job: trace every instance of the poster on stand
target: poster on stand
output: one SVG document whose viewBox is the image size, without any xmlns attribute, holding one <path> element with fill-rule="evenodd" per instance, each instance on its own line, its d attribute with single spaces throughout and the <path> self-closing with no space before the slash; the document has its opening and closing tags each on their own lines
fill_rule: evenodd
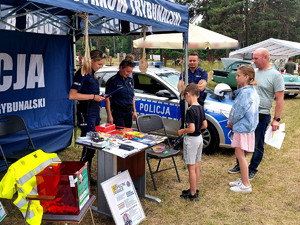
<svg viewBox="0 0 300 225">
<path fill-rule="evenodd" d="M 89 199 L 89 193 L 90 195 L 89 188 L 89 184 L 87 168 L 87 164 L 85 164 L 85 166 L 80 169 L 77 174 L 78 194 L 79 200 L 79 209 L 80 211 Z"/>
<path fill-rule="evenodd" d="M 115 222 L 118 225 L 133 225 L 138 224 L 145 219 L 145 215 L 141 204 L 137 194 L 133 183 L 128 170 L 127 170 L 101 183 L 102 188 L 109 206 Z"/>
<path fill-rule="evenodd" d="M 0 201 L 0 223 L 7 215 L 7 213 L 4 207 Z"/>
</svg>

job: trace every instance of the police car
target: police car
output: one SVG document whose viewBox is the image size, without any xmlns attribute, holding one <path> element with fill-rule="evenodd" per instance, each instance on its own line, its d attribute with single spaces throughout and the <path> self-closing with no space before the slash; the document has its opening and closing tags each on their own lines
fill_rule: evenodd
<svg viewBox="0 0 300 225">
<path fill-rule="evenodd" d="M 177 89 L 177 84 L 179 80 L 180 72 L 172 68 L 162 67 L 160 62 L 155 62 L 149 64 L 146 74 L 141 73 L 137 65 L 134 69 L 132 75 L 134 81 L 136 110 L 138 115 L 149 114 L 157 114 L 163 118 L 166 129 L 169 136 L 174 138 L 178 138 L 177 131 L 180 127 L 181 122 L 180 103 L 179 105 L 180 95 Z M 227 120 L 233 101 L 230 97 L 230 93 L 227 94 L 222 92 L 215 93 L 212 89 L 206 87 L 207 96 L 205 102 L 205 108 L 206 118 L 208 122 L 208 128 L 203 132 L 204 146 L 204 152 L 208 154 L 212 153 L 219 147 L 230 147 L 231 143 L 229 137 L 230 131 L 227 127 Z M 105 66 L 95 73 L 99 79 L 100 93 L 105 93 L 105 87 L 107 80 L 118 72 L 119 68 L 115 66 Z M 104 101 L 101 104 L 101 120 L 106 121 L 107 116 L 104 108 L 105 106 Z M 215 98 L 216 94 L 220 98 Z"/>
</svg>

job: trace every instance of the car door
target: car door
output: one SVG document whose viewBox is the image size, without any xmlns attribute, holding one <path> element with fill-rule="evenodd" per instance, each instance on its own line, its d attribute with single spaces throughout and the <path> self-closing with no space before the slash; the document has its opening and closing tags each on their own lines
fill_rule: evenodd
<svg viewBox="0 0 300 225">
<path fill-rule="evenodd" d="M 168 134 L 171 136 L 177 137 L 177 131 L 180 126 L 180 114 L 179 101 L 178 96 L 167 86 L 169 85 L 157 76 L 153 76 L 150 74 L 142 74 L 134 71 L 133 75 L 135 92 L 136 109 L 138 115 L 150 114 L 154 114 L 158 115 L 162 117 Z"/>
</svg>

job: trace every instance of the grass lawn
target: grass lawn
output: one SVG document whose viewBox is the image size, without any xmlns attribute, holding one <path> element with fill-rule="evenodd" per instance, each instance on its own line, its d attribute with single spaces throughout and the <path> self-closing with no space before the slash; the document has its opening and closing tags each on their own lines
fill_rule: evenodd
<svg viewBox="0 0 300 225">
<path fill-rule="evenodd" d="M 176 157 L 176 161 L 179 171 L 180 177 L 182 181 L 178 183 L 174 170 L 161 173 L 155 175 L 158 191 L 154 191 L 150 177 L 147 171 L 147 194 L 155 196 L 162 200 L 161 204 L 144 199 L 140 199 L 147 218 L 141 224 L 247 224 L 251 225 L 272 224 L 299 224 L 300 218 L 300 153 L 299 149 L 300 143 L 300 116 L 296 113 L 300 112 L 300 95 L 293 99 L 286 99 L 283 112 L 281 118 L 283 123 L 286 123 L 286 136 L 282 148 L 278 150 L 266 145 L 265 146 L 265 154 L 256 177 L 251 182 L 253 189 L 253 193 L 245 194 L 234 193 L 229 190 L 228 182 L 237 179 L 240 174 L 232 175 L 228 174 L 227 169 L 234 167 L 235 159 L 232 149 L 220 149 L 215 155 L 203 155 L 200 165 L 201 175 L 199 186 L 200 192 L 199 202 L 192 202 L 181 199 L 179 196 L 182 190 L 188 188 L 188 172 L 185 167 L 181 156 Z M 0 199 L 7 210 L 8 215 L 1 224 L 21 224 L 23 221 L 17 207 L 12 204 L 12 200 Z M 79 160 L 81 153 L 81 148 L 71 145 L 66 149 L 58 153 L 58 154 L 63 161 Z M 114 224 L 113 219 L 94 213 L 94 216 L 96 224 Z M 91 219 L 88 213 L 82 222 L 82 224 L 91 225 Z M 96 157 L 94 157 L 92 176 L 96 178 Z M 170 160 L 164 160 L 162 166 L 166 163 L 169 164 Z M 96 194 L 96 188 L 92 187 L 92 193 Z M 156 162 L 152 159 L 153 170 Z M 251 155 L 249 154 L 246 159 L 250 160 Z M 1 177 L 5 174 L 1 173 Z"/>
</svg>

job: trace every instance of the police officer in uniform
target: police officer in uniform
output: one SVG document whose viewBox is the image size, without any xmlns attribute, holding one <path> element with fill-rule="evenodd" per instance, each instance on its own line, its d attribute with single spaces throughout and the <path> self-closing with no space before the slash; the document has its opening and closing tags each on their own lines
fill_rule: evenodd
<svg viewBox="0 0 300 225">
<path fill-rule="evenodd" d="M 207 71 L 206 71 L 198 66 L 198 65 L 200 61 L 199 56 L 197 52 L 192 52 L 189 54 L 188 61 L 189 68 L 188 71 L 188 84 L 193 83 L 197 84 L 199 89 L 200 93 L 198 100 L 198 103 L 203 106 L 204 105 L 204 101 L 206 96 L 204 91 L 207 84 L 207 76 L 208 78 Z M 181 98 L 180 102 L 181 116 L 181 129 L 185 128 L 184 127 L 185 113 L 185 100 Z M 178 84 L 178 89 L 179 91 L 181 86 L 182 88 L 182 85 L 187 85 L 185 82 L 185 75 L 183 72 L 183 77 L 180 76 Z"/>
<path fill-rule="evenodd" d="M 117 126 L 122 127 L 126 127 L 130 128 L 132 125 L 132 121 L 137 119 L 137 115 L 135 106 L 134 93 L 134 89 L 133 80 L 130 76 L 132 73 L 134 66 L 135 68 L 135 63 L 131 60 L 126 59 L 121 62 L 119 68 L 119 72 L 108 80 L 106 85 L 106 89 L 105 93 L 109 94 L 117 90 L 112 96 L 105 101 L 106 108 L 107 114 L 107 119 L 109 123 L 113 123 Z"/>
<path fill-rule="evenodd" d="M 105 98 L 99 95 L 99 84 L 94 74 L 98 70 L 104 66 L 106 56 L 102 51 L 98 50 L 94 50 L 90 52 L 91 60 L 91 68 L 92 70 L 88 73 L 82 75 L 82 67 L 76 72 L 71 89 L 69 93 L 69 100 L 78 100 L 77 116 L 80 129 L 81 127 L 81 136 L 86 136 L 87 132 L 91 131 L 95 131 L 95 126 L 99 125 L 100 121 L 100 101 L 103 101 Z M 88 161 L 89 165 L 89 172 L 91 169 L 92 159 L 95 153 L 95 150 L 84 147 L 82 153 L 80 161 Z M 91 184 L 96 184 L 96 181 L 90 177 Z"/>
</svg>

